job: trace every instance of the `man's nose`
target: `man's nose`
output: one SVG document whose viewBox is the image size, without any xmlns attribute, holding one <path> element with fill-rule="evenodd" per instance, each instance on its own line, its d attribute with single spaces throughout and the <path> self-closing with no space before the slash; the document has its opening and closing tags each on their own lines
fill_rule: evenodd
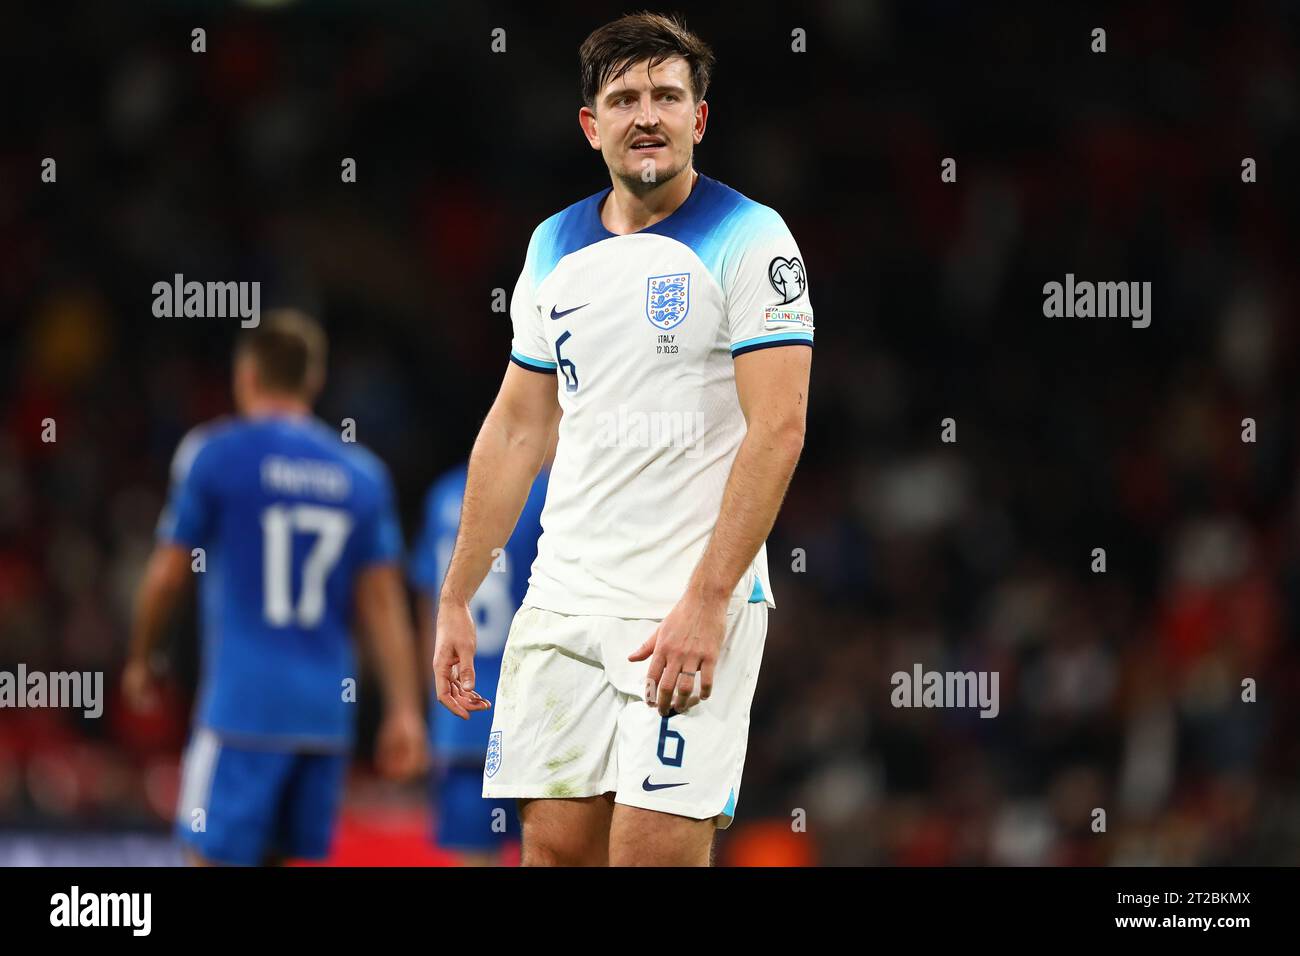
<svg viewBox="0 0 1300 956">
<path fill-rule="evenodd" d="M 638 127 L 652 128 L 658 125 L 657 109 L 655 105 L 653 96 L 647 95 L 642 97 L 640 105 L 641 107 L 637 122 Z"/>
</svg>

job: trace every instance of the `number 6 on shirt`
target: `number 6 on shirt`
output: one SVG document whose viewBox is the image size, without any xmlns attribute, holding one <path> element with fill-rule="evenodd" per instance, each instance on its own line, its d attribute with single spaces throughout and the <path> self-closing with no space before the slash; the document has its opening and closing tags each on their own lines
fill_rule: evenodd
<svg viewBox="0 0 1300 956">
<path fill-rule="evenodd" d="M 576 368 L 571 360 L 563 358 L 561 354 L 561 347 L 571 336 L 571 331 L 567 330 L 557 338 L 555 346 L 556 356 L 559 368 L 563 370 L 565 376 L 567 392 L 575 392 L 578 388 L 578 378 L 576 374 Z"/>
</svg>

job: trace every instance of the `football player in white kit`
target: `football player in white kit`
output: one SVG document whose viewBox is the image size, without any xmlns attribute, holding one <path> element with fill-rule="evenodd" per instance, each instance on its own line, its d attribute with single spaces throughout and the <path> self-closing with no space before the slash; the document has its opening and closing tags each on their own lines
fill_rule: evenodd
<svg viewBox="0 0 1300 956">
<path fill-rule="evenodd" d="M 739 795 L 749 718 L 773 598 L 764 545 L 802 450 L 814 320 L 801 254 L 779 214 L 693 169 L 693 149 L 705 134 L 712 52 L 675 19 L 639 13 L 593 31 L 580 50 L 585 105 L 578 111 L 582 131 L 610 168 L 611 186 L 548 218 L 533 232 L 510 306 L 514 335 L 506 377 L 473 447 L 457 542 L 440 598 L 434 666 L 439 701 L 461 717 L 490 705 L 473 691 L 474 625 L 466 606 L 510 534 L 559 420 L 559 439 L 527 594 L 508 635 L 484 772 L 484 797 L 519 798 L 525 865 L 709 865 L 715 828 L 730 825 Z"/>
</svg>

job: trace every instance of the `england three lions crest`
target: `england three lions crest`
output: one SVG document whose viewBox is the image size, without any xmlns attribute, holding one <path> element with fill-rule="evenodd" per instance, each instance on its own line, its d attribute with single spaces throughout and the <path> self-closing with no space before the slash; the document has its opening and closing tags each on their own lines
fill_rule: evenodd
<svg viewBox="0 0 1300 956">
<path fill-rule="evenodd" d="M 490 735 L 489 742 L 486 754 L 485 767 L 486 776 L 491 777 L 500 769 L 502 754 L 502 731 L 493 731 Z"/>
<path fill-rule="evenodd" d="M 680 324 L 687 316 L 689 309 L 689 273 L 683 273 L 649 277 L 647 285 L 646 314 L 653 325 L 660 330 L 670 329 Z"/>
</svg>

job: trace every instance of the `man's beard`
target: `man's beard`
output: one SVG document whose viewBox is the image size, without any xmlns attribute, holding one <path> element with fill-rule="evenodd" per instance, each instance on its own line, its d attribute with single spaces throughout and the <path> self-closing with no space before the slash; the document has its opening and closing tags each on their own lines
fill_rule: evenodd
<svg viewBox="0 0 1300 956">
<path fill-rule="evenodd" d="M 671 181 L 688 167 L 689 159 L 661 174 L 656 172 L 656 178 L 649 181 L 642 180 L 642 171 L 634 173 L 615 172 L 615 176 L 633 195 L 644 196 L 649 194 L 659 187 Z"/>
</svg>

